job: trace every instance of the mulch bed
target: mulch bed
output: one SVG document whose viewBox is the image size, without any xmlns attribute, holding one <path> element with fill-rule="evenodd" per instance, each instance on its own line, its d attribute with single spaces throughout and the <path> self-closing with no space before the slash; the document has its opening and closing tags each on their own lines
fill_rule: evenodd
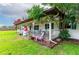
<svg viewBox="0 0 79 59">
<path fill-rule="evenodd" d="M 78 45 L 79 44 L 79 40 L 77 39 L 70 39 L 66 40 L 62 40 L 61 44 L 62 43 L 67 42 L 77 44 Z"/>
<path fill-rule="evenodd" d="M 75 44 L 79 44 L 79 40 L 75 39 L 72 39 L 68 40 L 68 41 Z"/>
</svg>

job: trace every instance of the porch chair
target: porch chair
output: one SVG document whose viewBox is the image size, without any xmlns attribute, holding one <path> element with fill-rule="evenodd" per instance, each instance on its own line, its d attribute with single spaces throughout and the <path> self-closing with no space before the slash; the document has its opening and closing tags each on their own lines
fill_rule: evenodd
<svg viewBox="0 0 79 59">
<path fill-rule="evenodd" d="M 42 31 L 40 36 L 37 36 L 36 40 L 37 38 L 37 41 L 43 41 L 44 39 L 45 31 Z"/>
<path fill-rule="evenodd" d="M 44 30 L 43 32 L 42 30 L 40 35 L 35 35 L 33 34 L 31 38 L 36 40 L 37 41 L 43 41 L 45 33 Z"/>
</svg>

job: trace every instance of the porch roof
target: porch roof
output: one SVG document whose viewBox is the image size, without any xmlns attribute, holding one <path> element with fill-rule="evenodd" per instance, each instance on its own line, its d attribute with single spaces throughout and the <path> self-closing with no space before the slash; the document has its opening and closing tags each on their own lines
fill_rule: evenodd
<svg viewBox="0 0 79 59">
<path fill-rule="evenodd" d="M 32 21 L 32 18 L 28 19 L 24 19 L 24 20 L 19 22 L 15 21 L 14 24 L 17 25 L 27 22 Z"/>
<path fill-rule="evenodd" d="M 59 13 L 59 15 L 58 16 L 62 18 L 63 19 L 65 15 L 65 13 L 61 11 L 57 8 L 55 7 L 56 8 L 51 8 L 44 11 L 43 12 L 42 16 L 41 14 L 40 17 L 45 17 L 43 16 L 54 14 L 52 15 L 57 15 Z"/>
<path fill-rule="evenodd" d="M 55 14 L 59 13 L 58 17 L 59 16 L 63 19 L 65 14 L 66 13 L 64 13 L 57 8 L 55 7 L 56 8 L 51 8 L 44 11 L 42 12 L 44 13 L 39 16 L 42 17 L 43 17 L 47 15 L 52 15 L 50 14 L 57 15 Z M 26 19 L 22 21 L 18 22 L 15 21 L 14 24 L 16 25 L 27 22 L 34 20 L 31 18 L 30 19 Z"/>
</svg>

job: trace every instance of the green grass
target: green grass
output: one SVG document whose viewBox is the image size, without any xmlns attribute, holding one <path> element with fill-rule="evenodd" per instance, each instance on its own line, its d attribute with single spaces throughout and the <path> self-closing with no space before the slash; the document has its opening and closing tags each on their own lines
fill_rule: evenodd
<svg viewBox="0 0 79 59">
<path fill-rule="evenodd" d="M 6 55 L 10 54 L 15 55 L 27 55 L 25 54 L 32 55 L 40 55 L 38 54 L 43 55 L 49 55 L 56 54 L 54 55 L 58 54 L 56 55 L 63 54 L 79 54 L 79 45 L 75 44 L 71 42 L 65 41 L 62 43 L 58 45 L 52 49 L 47 48 L 43 46 L 42 46 L 39 44 L 31 40 L 26 40 L 18 38 L 16 38 L 17 36 L 15 31 L 0 31 L 0 54 L 2 55 Z"/>
</svg>

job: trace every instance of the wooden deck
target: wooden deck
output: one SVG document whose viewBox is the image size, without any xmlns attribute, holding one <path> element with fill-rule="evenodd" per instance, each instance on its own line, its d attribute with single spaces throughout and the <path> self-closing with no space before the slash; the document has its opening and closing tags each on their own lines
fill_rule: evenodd
<svg viewBox="0 0 79 59">
<path fill-rule="evenodd" d="M 50 41 L 51 40 L 46 39 L 40 40 L 38 40 L 34 37 L 30 37 L 30 39 L 44 46 L 51 48 L 55 47 L 57 45 L 61 42 L 61 40 L 57 40 L 58 38 L 55 39 Z"/>
</svg>

